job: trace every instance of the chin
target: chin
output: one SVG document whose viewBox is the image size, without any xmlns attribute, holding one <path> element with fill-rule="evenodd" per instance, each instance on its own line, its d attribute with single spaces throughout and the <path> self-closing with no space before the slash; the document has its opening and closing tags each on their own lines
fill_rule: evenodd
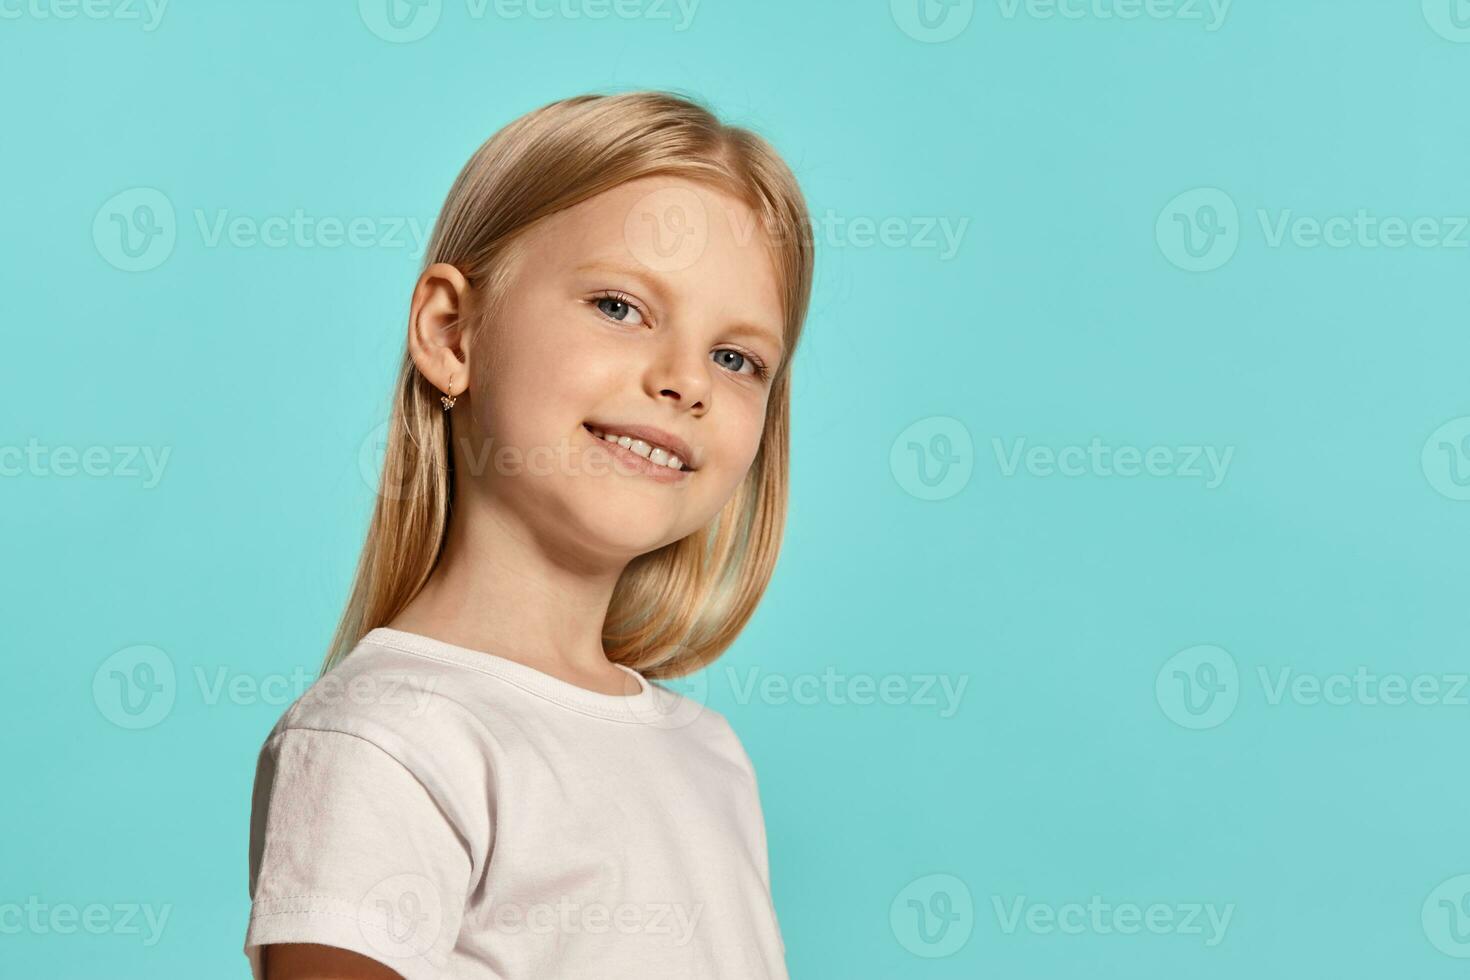
<svg viewBox="0 0 1470 980">
<path fill-rule="evenodd" d="M 610 532 L 604 528 L 595 537 L 595 548 L 598 553 L 613 555 L 629 560 L 659 549 L 683 536 L 641 534 L 629 528 L 619 532 Z"/>
<path fill-rule="evenodd" d="M 677 497 L 671 498 L 665 489 L 651 492 L 645 488 L 621 486 L 612 478 L 586 480 L 564 503 L 571 525 L 580 529 L 579 536 L 585 539 L 596 539 L 597 550 L 632 555 L 645 553 L 686 535 L 679 528 L 689 522 L 682 518 L 683 507 Z"/>
</svg>

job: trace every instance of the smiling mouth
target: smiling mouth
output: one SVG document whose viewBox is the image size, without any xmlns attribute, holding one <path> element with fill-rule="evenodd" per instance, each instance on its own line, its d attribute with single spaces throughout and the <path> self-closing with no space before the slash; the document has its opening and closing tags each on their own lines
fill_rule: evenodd
<svg viewBox="0 0 1470 980">
<path fill-rule="evenodd" d="M 649 475 L 666 482 L 679 480 L 696 471 L 689 464 L 668 450 L 640 439 L 601 430 L 588 423 L 583 423 L 582 427 L 617 459 L 633 470 Z"/>
</svg>

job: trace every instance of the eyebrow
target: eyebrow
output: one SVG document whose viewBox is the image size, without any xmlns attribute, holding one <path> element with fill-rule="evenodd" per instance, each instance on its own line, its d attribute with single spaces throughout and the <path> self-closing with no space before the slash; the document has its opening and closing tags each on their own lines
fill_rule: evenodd
<svg viewBox="0 0 1470 980">
<path fill-rule="evenodd" d="M 666 302 L 670 295 L 661 282 L 635 267 L 614 261 L 593 260 L 577 266 L 571 271 L 576 274 L 598 271 L 621 275 L 634 279 Z M 785 357 L 785 346 L 780 333 L 766 326 L 741 320 L 727 324 L 726 329 L 732 333 L 764 339 L 776 346 L 778 359 Z"/>
</svg>

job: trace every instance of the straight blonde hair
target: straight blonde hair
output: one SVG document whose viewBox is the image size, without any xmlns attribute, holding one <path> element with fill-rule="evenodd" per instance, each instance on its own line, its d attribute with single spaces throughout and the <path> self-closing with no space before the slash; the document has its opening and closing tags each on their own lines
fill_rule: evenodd
<svg viewBox="0 0 1470 980">
<path fill-rule="evenodd" d="M 724 124 L 698 100 L 669 92 L 643 91 L 609 95 L 588 94 L 550 103 L 511 122 L 481 145 L 456 177 L 436 223 L 423 264 L 451 263 L 483 290 L 484 319 L 493 318 L 515 265 L 517 236 L 536 221 L 636 178 L 675 176 L 713 186 L 744 202 L 758 218 L 782 289 L 786 356 L 773 374 L 760 448 L 742 484 L 708 527 L 629 562 L 614 589 L 601 636 L 607 658 L 656 679 L 683 676 L 712 662 L 732 643 L 750 618 L 773 573 L 783 533 L 788 489 L 790 366 L 808 309 L 813 272 L 811 225 L 805 201 L 793 174 L 770 145 L 754 132 Z M 394 395 L 379 492 L 350 593 L 321 670 L 324 674 L 351 651 L 368 631 L 391 621 L 423 587 L 440 556 L 452 504 L 450 427 L 436 388 L 419 372 L 405 347 Z"/>
</svg>

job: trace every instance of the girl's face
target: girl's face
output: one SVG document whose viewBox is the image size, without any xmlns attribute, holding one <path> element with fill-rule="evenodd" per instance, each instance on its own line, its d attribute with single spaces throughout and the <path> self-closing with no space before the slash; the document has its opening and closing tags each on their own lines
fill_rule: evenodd
<svg viewBox="0 0 1470 980">
<path fill-rule="evenodd" d="M 772 375 L 783 359 L 783 315 L 775 268 L 756 216 L 738 200 L 703 185 L 673 177 L 635 180 L 545 219 L 527 231 L 501 313 L 470 341 L 468 420 L 454 415 L 456 437 L 472 429 L 468 445 L 455 445 L 456 467 L 470 475 L 470 493 L 487 493 L 536 523 L 536 530 L 575 548 L 626 560 L 677 540 L 709 524 L 743 480 L 759 449 Z M 662 450 L 643 461 L 594 433 L 631 436 L 680 458 L 683 470 L 672 469 Z M 466 448 L 482 455 L 480 462 L 466 457 Z"/>
</svg>

